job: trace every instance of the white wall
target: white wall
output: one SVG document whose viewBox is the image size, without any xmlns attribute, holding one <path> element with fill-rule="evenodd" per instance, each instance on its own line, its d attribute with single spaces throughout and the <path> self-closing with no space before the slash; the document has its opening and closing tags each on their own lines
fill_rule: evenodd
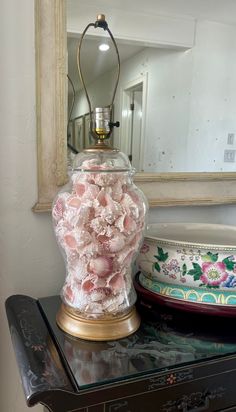
<svg viewBox="0 0 236 412">
<path fill-rule="evenodd" d="M 64 273 L 64 266 L 53 235 L 51 224 L 51 218 L 49 214 L 36 215 L 30 210 L 37 198 L 36 161 L 35 95 L 34 34 L 34 5 L 32 0 L 2 0 L 0 16 L 0 48 L 1 52 L 0 77 L 0 215 L 0 330 L 1 337 L 0 352 L 0 412 L 25 412 L 29 410 L 25 404 L 22 391 L 5 315 L 4 302 L 9 295 L 22 293 L 36 297 L 53 295 L 58 293 L 63 281 Z M 161 208 L 150 212 L 151 221 L 198 221 L 236 224 L 236 206 L 216 206 L 215 207 L 173 208 Z M 42 411 L 41 406 L 36 406 L 32 411 Z"/>
<path fill-rule="evenodd" d="M 35 215 L 31 210 L 37 198 L 36 143 L 35 110 L 35 72 L 34 49 L 34 0 L 2 0 L 0 8 L 0 48 L 1 52 L 0 67 L 0 263 L 0 334 L 1 338 L 0 349 L 0 412 L 25 412 L 29 410 L 25 403 L 8 330 L 4 306 L 5 299 L 11 294 L 27 294 L 35 297 L 56 294 L 62 284 L 64 275 L 64 267 L 53 235 L 50 216 L 46 214 Z M 38 411 L 44 410 L 40 405 L 32 409 Z"/>
<path fill-rule="evenodd" d="M 197 23 L 196 40 L 196 44 L 193 50 L 193 69 L 191 93 L 191 100 L 188 145 L 188 151 L 187 151 L 189 162 L 188 167 L 195 171 L 199 170 L 222 171 L 236 171 L 236 163 L 229 163 L 223 162 L 224 156 L 224 149 L 236 149 L 236 37 L 236 26 L 217 23 L 213 22 L 202 21 Z M 228 133 L 235 133 L 234 146 L 227 145 L 227 139 Z"/>
<path fill-rule="evenodd" d="M 196 32 L 195 45 L 191 50 L 183 51 L 166 49 L 148 48 L 122 63 L 120 80 L 115 101 L 115 118 L 122 122 L 120 106 L 121 90 L 127 87 L 128 83 L 148 72 L 147 108 L 145 140 L 144 170 L 148 172 L 189 171 L 232 171 L 236 169 L 235 164 L 224 162 L 224 149 L 236 149 L 236 122 L 235 118 L 236 96 L 236 26 L 207 21 L 201 21 L 196 23 Z M 109 104 L 110 98 L 109 93 L 114 85 L 109 71 L 90 86 L 89 93 L 93 97 L 97 94 L 97 104 L 102 106 L 105 99 Z M 234 145 L 227 144 L 228 133 L 235 133 Z M 82 106 L 84 99 L 78 95 Z"/>
</svg>

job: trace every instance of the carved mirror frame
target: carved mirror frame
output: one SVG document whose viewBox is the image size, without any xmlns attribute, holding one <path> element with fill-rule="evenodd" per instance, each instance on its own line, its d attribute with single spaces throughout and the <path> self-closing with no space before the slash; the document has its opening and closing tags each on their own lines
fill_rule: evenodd
<svg viewBox="0 0 236 412">
<path fill-rule="evenodd" d="M 35 0 L 35 33 L 36 55 L 36 101 L 37 125 L 38 173 L 38 201 L 32 209 L 36 212 L 50 211 L 53 198 L 60 188 L 67 180 L 66 167 L 67 169 L 66 122 L 67 83 L 66 74 L 67 63 L 66 28 L 66 0 Z M 135 178 L 136 183 L 144 192 L 148 199 L 150 207 L 160 206 L 203 205 L 225 204 L 236 203 L 236 173 L 199 173 L 138 173 Z"/>
</svg>

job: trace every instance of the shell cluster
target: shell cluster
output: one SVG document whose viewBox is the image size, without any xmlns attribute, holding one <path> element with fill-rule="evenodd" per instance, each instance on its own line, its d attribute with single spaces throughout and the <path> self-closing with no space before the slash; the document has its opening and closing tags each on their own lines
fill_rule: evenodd
<svg viewBox="0 0 236 412">
<path fill-rule="evenodd" d="M 131 265 L 140 245 L 145 222 L 146 207 L 143 195 L 130 179 L 129 173 L 113 171 L 105 172 L 108 165 L 104 163 L 95 167 L 91 163 L 84 165 L 89 171 L 75 171 L 72 177 L 72 191 L 59 193 L 54 202 L 52 213 L 57 241 L 63 250 L 67 269 L 66 280 L 62 292 L 62 297 L 65 303 L 89 316 L 96 317 L 106 314 L 115 314 L 129 307 L 134 303 L 131 296 L 132 283 L 131 274 Z"/>
</svg>

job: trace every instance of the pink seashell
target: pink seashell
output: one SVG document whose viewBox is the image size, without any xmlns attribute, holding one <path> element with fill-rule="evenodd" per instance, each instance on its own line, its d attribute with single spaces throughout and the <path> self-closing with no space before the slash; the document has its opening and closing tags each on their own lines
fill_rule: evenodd
<svg viewBox="0 0 236 412">
<path fill-rule="evenodd" d="M 110 240 L 108 236 L 101 234 L 102 235 L 98 235 L 97 238 L 98 241 L 100 245 L 98 246 L 102 247 L 102 250 L 108 250 L 108 246 L 109 240 Z"/>
<path fill-rule="evenodd" d="M 139 250 L 138 249 L 141 244 L 141 241 L 143 237 L 141 231 L 135 233 L 135 237 L 134 235 L 130 240 L 129 245 L 135 249 L 135 250 Z"/>
<path fill-rule="evenodd" d="M 110 225 L 114 223 L 118 216 L 120 216 L 122 212 L 122 209 L 119 203 L 114 201 L 109 194 L 105 194 L 104 199 L 106 203 L 106 207 L 104 203 L 104 207 L 101 211 L 101 217 L 107 221 Z"/>
<path fill-rule="evenodd" d="M 114 236 L 113 237 L 109 237 L 105 235 L 99 235 L 98 234 L 97 239 L 101 247 L 101 252 L 107 252 L 114 253 L 120 251 L 125 245 L 125 240 L 124 236 L 120 234 L 117 230 L 113 230 L 114 234 Z"/>
<path fill-rule="evenodd" d="M 95 183 L 99 186 L 103 187 L 104 186 L 110 186 L 115 184 L 118 178 L 119 177 L 115 174 L 117 173 L 100 173 L 102 174 L 97 174 L 95 177 Z"/>
<path fill-rule="evenodd" d="M 73 187 L 77 196 L 80 198 L 83 198 L 83 201 L 87 199 L 92 200 L 96 198 L 99 193 L 100 190 L 98 186 L 97 185 L 86 182 L 76 182 Z"/>
<path fill-rule="evenodd" d="M 108 225 L 106 232 L 106 236 L 110 238 L 114 236 L 118 233 L 119 233 L 119 230 L 115 227 L 113 226 L 115 225 L 110 226 L 112 225 Z"/>
<path fill-rule="evenodd" d="M 87 274 L 87 268 L 86 270 L 87 265 L 78 258 L 78 256 L 74 257 L 75 258 L 72 257 L 68 258 L 68 271 L 70 275 L 73 279 L 73 281 L 78 282 L 76 281 L 80 282 L 86 278 Z"/>
<path fill-rule="evenodd" d="M 56 221 L 60 220 L 63 216 L 64 210 L 64 204 L 63 200 L 59 198 L 56 202 L 54 206 L 52 211 L 52 215 L 53 219 L 57 220 Z"/>
<path fill-rule="evenodd" d="M 91 243 L 92 242 L 92 238 L 90 234 L 87 230 L 84 230 L 83 228 L 77 232 L 76 233 L 77 249 L 79 253 L 80 248 L 81 248 Z"/>
<path fill-rule="evenodd" d="M 93 200 L 94 199 L 97 197 L 100 191 L 99 187 L 95 184 L 88 184 L 87 188 L 86 189 L 86 194 L 85 192 L 84 197 L 88 198 Z"/>
<path fill-rule="evenodd" d="M 81 287 L 83 291 L 87 293 L 91 292 L 94 288 L 94 283 L 93 279 L 85 279 L 82 283 Z"/>
<path fill-rule="evenodd" d="M 106 192 L 102 189 L 97 196 L 97 198 L 96 198 L 101 206 L 107 206 L 107 203 Z"/>
<path fill-rule="evenodd" d="M 91 260 L 88 267 L 89 271 L 90 272 L 95 274 L 100 277 L 104 277 L 113 271 L 112 270 L 113 266 L 112 259 L 108 257 L 101 256 Z"/>
<path fill-rule="evenodd" d="M 68 206 L 75 207 L 75 208 L 79 208 L 81 205 L 81 201 L 78 197 L 70 196 L 72 197 L 68 198 L 67 202 Z"/>
<path fill-rule="evenodd" d="M 53 207 L 52 212 L 52 217 L 57 221 L 59 221 L 61 219 L 62 219 L 65 209 L 65 203 L 68 197 L 70 196 L 69 193 L 61 193 L 63 194 L 59 194 Z"/>
<path fill-rule="evenodd" d="M 83 183 L 76 183 L 74 186 L 75 191 L 77 196 L 82 197 L 85 192 L 86 188 L 86 185 Z"/>
<path fill-rule="evenodd" d="M 130 215 L 135 219 L 137 220 L 139 217 L 139 209 L 137 205 L 136 205 L 132 199 L 128 194 L 129 193 L 124 193 L 124 194 L 120 203 L 126 212 Z"/>
<path fill-rule="evenodd" d="M 80 256 L 81 257 L 85 256 L 86 258 L 90 258 L 96 255 L 99 251 L 99 245 L 97 243 L 93 242 L 91 242 L 91 243 L 83 247 L 78 249 L 78 252 Z"/>
<path fill-rule="evenodd" d="M 93 208 L 91 207 L 91 203 L 92 202 L 88 201 L 82 204 L 79 210 L 79 213 L 77 213 L 76 218 L 76 225 L 78 228 L 83 226 L 90 221 L 90 219 L 93 214 Z"/>
<path fill-rule="evenodd" d="M 97 233 L 102 235 L 106 233 L 107 225 L 103 218 L 99 217 L 96 218 L 90 221 L 90 227 Z"/>
<path fill-rule="evenodd" d="M 97 275 L 93 274 L 90 274 L 86 276 L 86 278 L 82 281 L 81 288 L 84 292 L 88 292 L 92 290 L 100 288 L 104 288 L 106 285 L 106 283 L 104 279 L 103 278 L 99 278 Z"/>
<path fill-rule="evenodd" d="M 127 215 L 126 217 L 125 215 L 124 222 L 124 228 L 127 233 L 130 233 L 135 231 L 137 227 L 136 223 L 131 217 Z"/>
<path fill-rule="evenodd" d="M 80 216 L 80 209 L 78 209 L 74 207 L 67 207 L 67 209 L 65 210 L 63 218 L 65 222 L 71 226 L 71 227 L 75 227 L 77 225 L 79 214 Z"/>
<path fill-rule="evenodd" d="M 111 295 L 111 289 L 107 287 L 101 287 L 94 289 L 91 293 L 90 297 L 92 302 L 95 302 L 102 301 L 107 298 L 107 297 Z"/>
<path fill-rule="evenodd" d="M 77 184 L 78 183 L 84 182 L 84 176 L 85 178 L 84 174 L 79 171 L 78 172 L 74 172 L 71 177 L 72 182 L 73 186 Z"/>
<path fill-rule="evenodd" d="M 74 236 L 70 234 L 66 234 L 64 237 L 64 241 L 67 246 L 71 249 L 75 249 L 77 248 L 77 244 L 76 240 Z"/>
<path fill-rule="evenodd" d="M 131 262 L 135 252 L 135 249 L 132 247 L 126 247 L 124 251 L 120 252 L 117 258 L 117 262 L 120 266 L 121 267 L 128 266 Z"/>
<path fill-rule="evenodd" d="M 129 235 L 137 230 L 137 225 L 135 221 L 132 217 L 127 214 L 124 214 L 118 218 L 115 222 L 115 226 L 119 229 L 120 232 L 124 232 L 127 235 Z"/>
<path fill-rule="evenodd" d="M 113 186 L 112 189 L 112 193 L 111 195 L 112 197 L 115 201 L 120 202 L 123 194 L 122 184 L 119 179 Z"/>
<path fill-rule="evenodd" d="M 123 235 L 119 234 L 117 234 L 117 235 L 110 239 L 108 243 L 109 247 L 108 248 L 110 252 L 118 252 L 124 248 L 125 244 L 125 239 Z"/>
<path fill-rule="evenodd" d="M 114 223 L 115 227 L 117 227 L 118 228 L 120 232 L 125 232 L 124 222 L 126 215 L 124 214 L 118 218 Z"/>
<path fill-rule="evenodd" d="M 127 194 L 130 196 L 134 203 L 136 203 L 136 205 L 139 205 L 140 203 L 140 198 L 138 194 L 135 190 L 129 189 L 128 191 L 127 189 Z"/>
<path fill-rule="evenodd" d="M 64 238 L 65 234 L 72 230 L 74 228 L 68 224 L 64 219 L 61 219 L 58 223 L 55 229 L 55 233 L 58 241 L 60 244 L 64 244 Z"/>
<path fill-rule="evenodd" d="M 118 272 L 111 276 L 108 282 L 107 281 L 107 286 L 109 286 L 114 291 L 123 289 L 125 287 L 125 283 L 124 276 L 121 272 Z"/>
</svg>

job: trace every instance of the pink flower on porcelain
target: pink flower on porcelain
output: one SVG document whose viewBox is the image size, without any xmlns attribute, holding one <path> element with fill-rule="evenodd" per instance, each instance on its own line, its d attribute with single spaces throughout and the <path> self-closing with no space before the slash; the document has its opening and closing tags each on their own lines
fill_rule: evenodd
<svg viewBox="0 0 236 412">
<path fill-rule="evenodd" d="M 140 253 L 144 254 L 148 252 L 150 248 L 149 247 L 148 245 L 144 243 L 141 248 L 140 251 Z"/>
<path fill-rule="evenodd" d="M 200 278 L 200 279 L 204 284 L 213 286 L 217 286 L 219 285 L 227 279 L 228 275 L 226 271 L 226 267 L 224 263 L 223 262 L 219 262 L 213 263 L 208 262 L 202 264 L 202 269 L 203 273 Z"/>
<path fill-rule="evenodd" d="M 167 263 L 163 263 L 162 268 L 164 274 L 169 276 L 175 279 L 177 273 L 180 273 L 180 265 L 179 267 L 177 259 L 172 259 Z"/>
</svg>

